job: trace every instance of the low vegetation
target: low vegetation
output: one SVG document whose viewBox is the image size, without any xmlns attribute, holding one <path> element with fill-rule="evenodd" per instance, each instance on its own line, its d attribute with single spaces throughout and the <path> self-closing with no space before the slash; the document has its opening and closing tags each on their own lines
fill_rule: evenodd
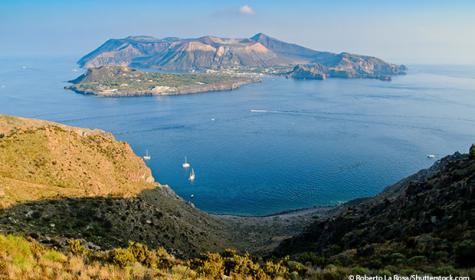
<svg viewBox="0 0 475 280">
<path fill-rule="evenodd" d="M 250 75 L 223 73 L 174 73 L 152 72 L 145 72 L 127 67 L 123 66 L 103 66 L 101 67 L 88 69 L 87 72 L 76 79 L 71 81 L 72 85 L 65 87 L 79 93 L 100 95 L 103 96 L 130 96 L 153 95 L 172 95 L 225 90 L 233 90 L 245 84 L 259 81 L 256 75 Z"/>
<path fill-rule="evenodd" d="M 48 122 L 0 116 L 0 279 L 324 279 L 342 279 L 351 274 L 382 275 L 407 275 L 418 274 L 475 276 L 475 147 L 471 147 L 469 154 L 455 154 L 442 159 L 432 167 L 407 178 L 388 188 L 378 196 L 352 201 L 338 207 L 319 211 L 309 209 L 307 214 L 290 213 L 267 217 L 218 217 L 202 212 L 175 195 L 171 189 L 154 182 L 149 169 L 127 144 L 117 141 L 109 134 L 99 131 L 69 127 Z M 297 235 L 306 226 L 305 231 Z"/>
<path fill-rule="evenodd" d="M 302 255 L 295 259 L 284 257 L 279 259 L 258 257 L 247 254 L 239 254 L 233 250 L 227 250 L 220 254 L 216 253 L 207 253 L 198 258 L 186 259 L 177 259 L 163 248 L 149 249 L 146 245 L 132 242 L 126 248 L 116 248 L 109 250 L 91 250 L 87 248 L 78 240 L 69 240 L 67 249 L 60 251 L 46 247 L 33 240 L 11 235 L 0 235 L 0 279 L 15 279 L 195 279 L 243 279 L 342 279 L 349 275 L 409 275 L 415 274 L 426 275 L 475 275 L 475 270 L 458 269 L 446 264 L 429 264 L 428 260 L 422 256 L 407 258 L 402 253 L 389 253 L 381 259 L 390 259 L 391 263 L 379 269 L 368 268 L 355 264 L 346 264 L 340 260 L 329 260 L 310 253 Z"/>
<path fill-rule="evenodd" d="M 22 202 L 61 197 L 83 197 L 112 196 L 127 197 L 134 196 L 146 189 L 150 189 L 157 186 L 150 171 L 139 157 L 135 155 L 128 143 L 116 141 L 112 135 L 99 130 L 76 128 L 48 122 L 0 115 L 0 132 L 4 136 L 0 138 L 0 186 L 3 193 L 0 202 L 0 208 Z"/>
</svg>

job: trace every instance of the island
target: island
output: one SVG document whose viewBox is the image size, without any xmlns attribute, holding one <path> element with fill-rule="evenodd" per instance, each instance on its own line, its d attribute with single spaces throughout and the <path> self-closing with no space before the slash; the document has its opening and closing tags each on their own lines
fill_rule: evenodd
<svg viewBox="0 0 475 280">
<path fill-rule="evenodd" d="M 173 95 L 218 91 L 235 90 L 243 85 L 260 81 L 259 75 L 253 74 L 245 74 L 216 72 L 200 73 L 176 73 L 148 72 L 142 71 L 125 66 L 111 66 L 107 65 L 88 69 L 86 73 L 73 80 L 69 81 L 72 84 L 65 87 L 81 94 L 88 94 L 111 97 L 130 96 Z"/>
<path fill-rule="evenodd" d="M 119 66 L 127 66 L 140 69 L 187 73 L 215 71 L 219 73 L 255 73 L 284 76 L 295 79 L 312 79 L 323 80 L 329 78 L 366 78 L 390 81 L 392 76 L 406 74 L 406 66 L 386 62 L 382 59 L 371 56 L 355 54 L 346 52 L 336 53 L 315 50 L 295 44 L 282 41 L 261 33 L 259 33 L 249 38 L 224 38 L 213 36 L 205 36 L 197 38 L 180 38 L 172 37 L 160 39 L 148 36 L 131 36 L 120 39 L 111 39 L 80 59 L 77 64 L 84 68 L 95 68 L 108 65 Z"/>
</svg>

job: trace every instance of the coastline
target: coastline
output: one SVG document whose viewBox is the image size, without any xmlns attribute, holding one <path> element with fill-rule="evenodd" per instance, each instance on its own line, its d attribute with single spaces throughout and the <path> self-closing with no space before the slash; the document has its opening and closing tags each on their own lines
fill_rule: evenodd
<svg viewBox="0 0 475 280">
<path fill-rule="evenodd" d="M 68 81 L 71 85 L 66 85 L 63 89 L 68 89 L 80 94 L 107 97 L 152 96 L 167 96 L 222 91 L 229 91 L 237 89 L 244 85 L 261 82 L 261 76 L 256 74 L 234 73 L 178 73 L 144 72 L 132 68 L 117 66 L 104 66 L 99 68 L 88 69 L 86 73 L 73 80 Z"/>
<path fill-rule="evenodd" d="M 64 89 L 71 90 L 76 93 L 86 95 L 93 95 L 103 97 L 129 97 L 152 96 L 173 96 L 193 94 L 206 93 L 210 92 L 231 91 L 236 90 L 240 88 L 245 85 L 263 82 L 259 79 L 251 79 L 253 80 L 239 82 L 235 82 L 230 85 L 215 85 L 207 87 L 201 88 L 186 88 L 178 89 L 173 91 L 165 92 L 142 91 L 132 92 L 121 92 L 119 91 L 111 93 L 97 91 L 91 90 L 82 90 L 78 88 L 73 85 L 65 86 Z"/>
</svg>

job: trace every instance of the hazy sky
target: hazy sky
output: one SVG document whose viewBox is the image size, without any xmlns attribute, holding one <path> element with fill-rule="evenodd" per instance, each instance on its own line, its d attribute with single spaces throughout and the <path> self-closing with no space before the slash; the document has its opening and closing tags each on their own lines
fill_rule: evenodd
<svg viewBox="0 0 475 280">
<path fill-rule="evenodd" d="M 92 50 L 109 38 L 117 38 L 135 35 L 194 37 L 205 35 L 213 35 L 229 37 L 249 37 L 259 32 L 287 41 L 296 43 L 319 50 L 339 52 L 344 51 L 377 56 L 394 63 L 459 64 L 475 64 L 475 0 L 432 1 L 352 0 L 331 1 L 317 0 L 291 0 L 221 1 L 203 0 L 199 1 L 121 0 L 83 0 L 79 1 L 29 0 L 0 0 L 0 56 L 14 55 L 59 54 L 82 55 Z"/>
</svg>

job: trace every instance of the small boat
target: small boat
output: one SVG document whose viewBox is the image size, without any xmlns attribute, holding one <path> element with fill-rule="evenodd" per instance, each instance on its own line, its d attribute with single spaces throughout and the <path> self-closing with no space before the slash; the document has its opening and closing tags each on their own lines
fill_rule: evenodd
<svg viewBox="0 0 475 280">
<path fill-rule="evenodd" d="M 192 194 L 191 193 L 190 198 L 194 198 L 194 194 Z"/>
<path fill-rule="evenodd" d="M 148 150 L 146 150 L 146 155 L 143 156 L 143 159 L 146 160 L 150 160 L 151 158 L 151 157 L 148 152 Z"/>
<path fill-rule="evenodd" d="M 191 172 L 189 176 L 189 181 L 193 182 L 194 181 L 196 176 L 195 175 L 194 169 L 192 167 Z"/>
<path fill-rule="evenodd" d="M 187 161 L 187 157 L 185 157 L 185 160 L 183 164 L 182 163 L 182 167 L 186 169 L 190 167 L 190 165 Z"/>
<path fill-rule="evenodd" d="M 428 153 L 427 158 L 432 159 L 434 159 L 436 156 L 433 154 L 429 154 Z"/>
</svg>

